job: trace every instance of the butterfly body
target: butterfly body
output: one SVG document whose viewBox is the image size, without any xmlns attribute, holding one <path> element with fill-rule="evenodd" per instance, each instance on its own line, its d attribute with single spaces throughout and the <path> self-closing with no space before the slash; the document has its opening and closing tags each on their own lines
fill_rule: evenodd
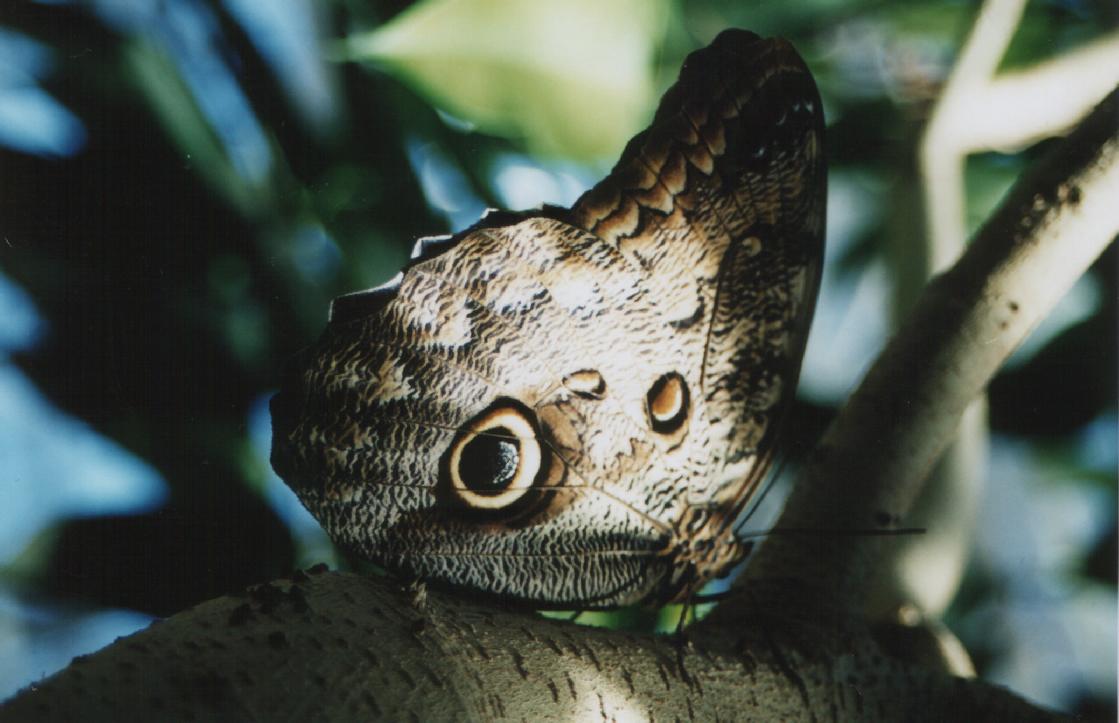
<svg viewBox="0 0 1119 723">
<path fill-rule="evenodd" d="M 822 112 L 810 74 L 788 44 L 728 30 L 708 48 L 690 56 L 677 84 L 666 94 L 651 127 L 631 141 L 611 175 L 568 209 L 493 214 L 447 241 L 418 243 L 414 260 L 392 285 L 336 299 L 327 331 L 295 365 L 274 403 L 273 465 L 338 543 L 392 570 L 548 607 L 592 608 L 668 600 L 688 594 L 744 555 L 732 524 L 757 489 L 772 454 L 775 431 L 794 390 L 818 282 L 823 240 Z"/>
</svg>

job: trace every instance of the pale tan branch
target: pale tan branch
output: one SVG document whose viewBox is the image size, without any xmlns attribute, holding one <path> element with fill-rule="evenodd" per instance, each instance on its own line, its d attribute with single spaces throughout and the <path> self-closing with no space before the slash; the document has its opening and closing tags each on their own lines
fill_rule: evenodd
<svg viewBox="0 0 1119 723">
<path fill-rule="evenodd" d="M 958 258 L 964 246 L 966 229 L 965 165 L 967 153 L 958 127 L 973 116 L 971 97 L 982 97 L 1020 22 L 1025 4 L 1024 0 L 987 0 L 982 7 L 922 136 L 918 150 L 924 208 L 923 244 L 911 244 L 905 257 L 893 256 L 899 271 L 893 293 L 896 315 L 908 312 L 926 281 Z M 929 613 L 943 613 L 961 581 L 971 543 L 983 480 L 982 473 L 988 447 L 986 404 L 981 397 L 961 419 L 957 442 L 945 450 L 913 508 L 911 518 L 916 526 L 937 522 L 937 530 L 925 536 L 896 541 L 882 561 L 883 569 L 868 593 L 868 613 L 888 616 L 902 606 L 915 605 Z"/>
<path fill-rule="evenodd" d="M 925 195 L 928 265 L 930 274 L 941 271 L 958 256 L 965 238 L 965 205 L 963 167 L 968 148 L 961 129 L 972 116 L 970 99 L 984 93 L 1018 25 L 1025 6 L 1025 0 L 987 0 L 982 6 L 978 16 L 943 89 L 922 136 L 918 153 Z"/>
<path fill-rule="evenodd" d="M 0 721 L 180 720 L 291 721 L 322 720 L 867 720 L 1061 720 L 998 688 L 931 672 L 891 659 L 865 628 L 842 617 L 822 618 L 771 599 L 764 605 L 784 613 L 697 633 L 683 651 L 669 638 L 582 627 L 433 592 L 419 608 L 409 594 L 389 581 L 335 572 L 261 585 L 246 596 L 220 598 L 169 619 L 78 662 L 0 708 Z"/>
<path fill-rule="evenodd" d="M 985 0 L 950 75 L 942 96 L 947 97 L 958 96 L 964 87 L 985 84 L 994 74 L 1005 53 L 1020 21 L 1028 0 Z"/>
<path fill-rule="evenodd" d="M 930 233 L 929 267 L 936 273 L 956 258 L 963 243 L 965 222 L 963 164 L 968 155 L 986 151 L 1015 152 L 1044 139 L 1068 132 L 1119 82 L 1119 32 L 1028 68 L 995 75 L 995 70 L 1020 20 L 1025 0 L 987 0 L 934 109 L 921 140 L 919 155 L 926 197 L 926 224 Z"/>
<path fill-rule="evenodd" d="M 778 527 L 801 529 L 831 529 L 838 525 L 864 530 L 904 526 L 911 505 L 933 463 L 953 437 L 963 411 L 982 390 L 1004 360 L 1119 232 L 1119 90 L 1112 92 L 1075 131 L 1021 179 L 954 266 L 928 286 L 911 317 L 888 346 L 830 428 L 797 485 Z M 760 552 L 749 570 L 751 578 L 788 574 L 820 586 L 828 595 L 854 603 L 890 538 L 852 537 L 839 544 L 826 535 L 774 537 Z"/>
<path fill-rule="evenodd" d="M 958 140 L 961 150 L 971 153 L 993 150 L 1008 153 L 1015 152 L 1047 138 L 1064 134 L 1089 112 L 1119 81 L 1119 32 L 1029 68 L 1001 74 L 980 90 L 969 94 L 965 102 L 966 112 L 959 113 L 951 132 Z"/>
<path fill-rule="evenodd" d="M 895 308 L 907 312 L 925 280 L 954 262 L 963 249 L 966 230 L 965 164 L 968 154 L 991 149 L 1011 150 L 1069 130 L 1119 81 L 1119 34 L 1115 34 L 1024 70 L 995 75 L 996 68 L 1020 21 L 1024 4 L 1021 0 L 988 0 L 983 6 L 923 134 L 918 154 L 924 207 L 924 247 L 911 246 L 903 265 L 914 283 L 899 282 L 895 288 Z M 988 439 L 985 398 L 978 396 L 961 420 L 955 442 L 945 450 L 908 518 L 914 526 L 937 525 L 924 536 L 895 540 L 882 560 L 882 570 L 870 592 L 875 614 L 890 614 L 901 604 L 915 604 L 927 612 L 943 611 L 957 588 L 965 566 L 982 492 Z"/>
</svg>

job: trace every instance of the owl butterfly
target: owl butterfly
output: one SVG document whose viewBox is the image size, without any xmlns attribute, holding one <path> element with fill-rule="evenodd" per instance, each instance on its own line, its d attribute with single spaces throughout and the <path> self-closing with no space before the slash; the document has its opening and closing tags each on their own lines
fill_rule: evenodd
<svg viewBox="0 0 1119 723">
<path fill-rule="evenodd" d="M 386 286 L 337 298 L 320 341 L 294 361 L 272 406 L 274 424 L 273 465 L 338 544 L 392 571 L 545 607 L 598 608 L 681 599 L 742 558 L 747 549 L 734 537 L 734 522 L 758 490 L 773 455 L 776 431 L 795 390 L 822 263 L 826 185 L 821 102 L 810 72 L 789 43 L 731 29 L 688 58 L 647 129 L 631 140 L 611 174 L 568 209 L 550 207 L 526 213 L 492 213 L 455 237 L 420 240 L 406 269 Z"/>
</svg>

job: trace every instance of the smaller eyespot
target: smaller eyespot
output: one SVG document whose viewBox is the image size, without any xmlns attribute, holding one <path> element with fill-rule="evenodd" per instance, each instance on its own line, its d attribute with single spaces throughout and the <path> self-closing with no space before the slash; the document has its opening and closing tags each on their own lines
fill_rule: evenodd
<svg viewBox="0 0 1119 723">
<path fill-rule="evenodd" d="M 604 399 L 606 391 L 606 382 L 598 371 L 591 369 L 583 369 L 564 376 L 563 384 L 571 391 L 581 397 L 592 399 Z"/>
<path fill-rule="evenodd" d="M 545 470 L 544 457 L 536 428 L 527 411 L 511 400 L 506 400 L 483 412 L 462 428 L 450 447 L 445 469 L 453 499 L 470 509 L 484 511 L 505 510 L 525 496 Z"/>
<path fill-rule="evenodd" d="M 651 387 L 647 396 L 647 409 L 652 430 L 661 434 L 672 434 L 680 430 L 688 418 L 690 402 L 688 387 L 682 376 L 674 371 L 660 377 Z"/>
</svg>

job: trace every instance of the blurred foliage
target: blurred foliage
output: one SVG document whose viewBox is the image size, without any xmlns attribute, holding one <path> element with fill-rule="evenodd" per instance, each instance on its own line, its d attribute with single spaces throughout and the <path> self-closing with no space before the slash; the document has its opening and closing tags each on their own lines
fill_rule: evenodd
<svg viewBox="0 0 1119 723">
<path fill-rule="evenodd" d="M 684 56 L 730 25 L 790 38 L 813 67 L 826 103 L 833 185 L 829 273 L 860 324 L 889 314 L 886 296 L 873 296 L 869 312 L 856 304 L 891 240 L 915 243 L 913 146 L 975 7 L 957 0 L 671 1 L 615 0 L 295 0 L 283 6 L 246 0 L 83 1 L 0 5 L 0 108 L 28 89 L 44 93 L 37 101 L 81 123 L 64 141 L 21 145 L 0 134 L 0 270 L 29 293 L 48 328 L 39 342 L 14 359 L 49 400 L 158 469 L 171 490 L 167 503 L 150 513 L 65 519 L 27 543 L 27 553 L 3 578 L 26 593 L 163 614 L 286 572 L 314 550 L 273 500 L 266 451 L 251 437 L 252 415 L 276 383 L 283 360 L 319 334 L 332 296 L 385 281 L 403 264 L 413 239 L 465 225 L 484 207 L 512 197 L 564 203 L 610 165 L 628 138 L 643 127 L 659 92 L 672 81 Z M 1071 487 L 1103 490 L 1110 521 L 1066 575 L 1078 586 L 1115 586 L 1115 452 L 1086 443 L 1090 430 L 1115 426 L 1115 249 L 1089 276 L 1095 298 L 990 387 L 994 429 L 1045 459 L 1045 476 Z M 1029 65 L 1114 29 L 1118 10 L 1111 0 L 1032 1 L 1004 66 Z M 968 164 L 969 223 L 978 224 L 1021 170 L 1046 148 L 1043 144 L 1015 156 L 979 155 Z M 1008 588 L 980 559 L 952 614 L 983 665 L 996 665 L 1002 643 L 984 635 L 975 612 Z M 796 411 L 803 449 L 826 423 L 861 364 L 829 381 L 808 366 L 822 392 Z M 31 40 L 46 60 L 32 70 L 2 52 Z M 1084 709 L 1114 706 L 1114 697 L 1084 688 Z M 648 627 L 655 615 L 628 610 L 613 624 Z M 26 134 L 47 133 L 49 126 L 26 122 Z"/>
<path fill-rule="evenodd" d="M 351 35 L 346 42 L 349 57 L 385 67 L 439 105 L 482 130 L 517 139 L 533 152 L 598 161 L 621 147 L 650 114 L 654 103 L 651 60 L 663 32 L 666 7 L 663 0 L 570 0 L 564 3 L 512 3 L 501 0 L 424 0 L 371 32 Z"/>
</svg>

